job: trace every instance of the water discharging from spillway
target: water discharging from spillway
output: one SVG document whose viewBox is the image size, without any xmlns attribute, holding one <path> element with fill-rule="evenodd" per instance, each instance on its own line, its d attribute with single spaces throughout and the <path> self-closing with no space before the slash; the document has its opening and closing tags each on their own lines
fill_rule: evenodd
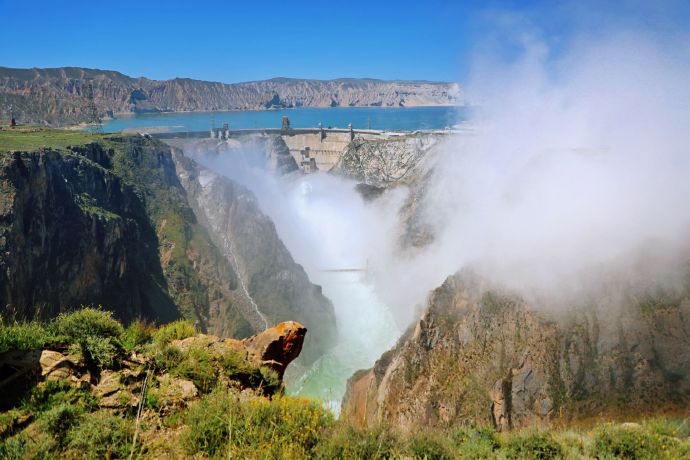
<svg viewBox="0 0 690 460">
<path fill-rule="evenodd" d="M 296 261 L 304 266 L 312 282 L 322 286 L 323 292 L 332 302 L 335 311 L 338 333 L 336 344 L 300 376 L 287 380 L 287 394 L 315 397 L 321 400 L 338 414 L 348 378 L 357 370 L 371 367 L 381 354 L 393 346 L 400 333 L 399 327 L 389 309 L 378 297 L 373 283 L 367 275 L 368 257 L 382 246 L 381 242 L 390 237 L 379 210 L 374 206 L 366 204 L 354 189 L 354 183 L 323 174 L 317 174 L 304 177 L 288 185 L 288 190 L 283 189 L 280 198 L 274 193 L 272 199 L 259 199 L 276 224 L 278 232 Z"/>
<path fill-rule="evenodd" d="M 371 367 L 384 351 L 392 346 L 399 334 L 398 328 L 389 310 L 378 298 L 372 285 L 367 282 L 366 272 L 331 271 L 312 277 L 313 281 L 323 286 L 323 292 L 334 304 L 338 329 L 338 337 L 335 347 L 318 360 L 300 379 L 290 384 L 287 393 L 319 398 L 338 415 L 348 378 L 357 370 Z"/>
</svg>

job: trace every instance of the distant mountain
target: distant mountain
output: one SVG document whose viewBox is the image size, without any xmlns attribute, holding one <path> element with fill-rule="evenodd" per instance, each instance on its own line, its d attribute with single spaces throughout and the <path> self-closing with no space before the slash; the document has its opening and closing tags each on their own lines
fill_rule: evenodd
<svg viewBox="0 0 690 460">
<path fill-rule="evenodd" d="M 275 108 L 310 107 L 374 106 L 395 107 L 459 105 L 462 101 L 459 84 L 444 82 L 414 81 L 389 81 L 370 79 L 307 80 L 303 79 L 277 78 L 269 80 L 229 84 L 180 78 L 158 81 L 145 78 L 133 78 L 115 71 L 69 67 L 40 69 L 19 69 L 0 67 L 0 118 L 8 118 L 11 105 L 18 122 L 58 125 L 89 121 L 88 94 L 92 90 L 94 103 L 100 115 L 172 111 L 256 110 Z"/>
</svg>

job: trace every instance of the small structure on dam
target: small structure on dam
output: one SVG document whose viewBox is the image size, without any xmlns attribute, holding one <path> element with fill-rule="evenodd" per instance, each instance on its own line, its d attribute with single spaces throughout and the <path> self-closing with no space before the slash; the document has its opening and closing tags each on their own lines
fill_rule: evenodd
<svg viewBox="0 0 690 460">
<path fill-rule="evenodd" d="M 318 171 L 318 168 L 316 162 L 316 158 L 311 156 L 311 150 L 309 146 L 305 146 L 300 152 L 301 159 L 298 164 L 303 173 L 309 174 Z"/>
<path fill-rule="evenodd" d="M 210 137 L 214 139 L 226 140 L 230 138 L 230 131 L 228 123 L 223 123 L 221 128 L 210 128 Z"/>
</svg>

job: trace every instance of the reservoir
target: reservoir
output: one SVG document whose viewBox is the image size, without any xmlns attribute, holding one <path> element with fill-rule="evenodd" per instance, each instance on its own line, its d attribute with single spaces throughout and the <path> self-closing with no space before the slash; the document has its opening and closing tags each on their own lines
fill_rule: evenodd
<svg viewBox="0 0 690 460">
<path fill-rule="evenodd" d="M 171 131 L 201 131 L 210 129 L 212 125 L 219 127 L 228 122 L 230 129 L 273 128 L 280 128 L 282 116 L 288 116 L 292 127 L 297 128 L 313 128 L 322 123 L 323 127 L 346 128 L 350 122 L 355 129 L 398 130 L 428 130 L 448 128 L 465 120 L 467 107 L 422 107 L 400 108 L 366 107 L 337 107 L 335 108 L 303 108 L 255 111 L 197 112 L 184 112 L 145 114 L 139 114 L 128 116 L 121 116 L 103 121 L 103 132 L 117 132 L 129 128 L 156 127 L 166 126 Z"/>
</svg>

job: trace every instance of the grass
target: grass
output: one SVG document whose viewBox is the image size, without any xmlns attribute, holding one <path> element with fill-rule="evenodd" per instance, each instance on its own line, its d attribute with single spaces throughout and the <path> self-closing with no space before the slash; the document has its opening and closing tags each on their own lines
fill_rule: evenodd
<svg viewBox="0 0 690 460">
<path fill-rule="evenodd" d="M 590 451 L 590 455 L 601 458 L 621 458 L 635 460 L 690 458 L 690 444 L 686 442 L 680 442 L 678 437 L 662 434 L 655 430 L 653 422 L 652 425 L 642 426 L 604 425 L 595 430 Z"/>
<path fill-rule="evenodd" d="M 83 418 L 81 423 L 73 427 L 67 434 L 67 448 L 64 457 L 71 458 L 99 459 L 108 458 L 128 458 L 134 431 L 134 424 L 120 415 L 113 414 L 107 411 L 98 411 Z"/>
<path fill-rule="evenodd" d="M 121 219 L 121 216 L 106 209 L 102 207 L 98 206 L 97 201 L 87 193 L 82 193 L 75 197 L 77 203 L 79 207 L 84 213 L 94 215 L 108 220 L 112 220 Z"/>
<path fill-rule="evenodd" d="M 178 320 L 167 324 L 163 325 L 157 329 L 153 335 L 154 342 L 161 344 L 167 344 L 174 340 L 181 340 L 196 335 L 197 332 L 193 324 L 187 320 Z"/>
<path fill-rule="evenodd" d="M 563 455 L 563 449 L 560 443 L 555 440 L 550 433 L 540 432 L 531 433 L 518 434 L 509 438 L 502 448 L 507 459 L 522 459 L 545 460 L 560 459 Z"/>
<path fill-rule="evenodd" d="M 400 438 L 384 426 L 371 429 L 360 429 L 344 424 L 337 424 L 317 447 L 314 451 L 314 457 L 322 460 L 331 459 L 367 459 L 376 460 L 401 457 Z"/>
<path fill-rule="evenodd" d="M 92 364 L 101 369 L 114 367 L 119 356 L 123 350 L 119 340 L 124 334 L 124 330 L 121 324 L 112 317 L 113 313 L 93 308 L 83 308 L 70 313 L 63 313 L 53 320 L 47 323 L 43 323 L 36 321 L 15 322 L 0 321 L 0 353 L 12 350 L 30 350 L 43 348 L 49 346 L 66 348 L 72 345 L 71 350 L 80 354 L 85 358 L 88 364 Z"/>
<path fill-rule="evenodd" d="M 332 415 L 317 402 L 299 398 L 283 397 L 272 400 L 264 398 L 256 398 L 241 402 L 237 396 L 226 391 L 218 390 L 204 397 L 188 409 L 184 417 L 185 430 L 181 440 L 185 453 L 191 456 L 200 454 L 212 457 L 249 458 L 309 458 L 325 435 L 325 429 L 331 427 L 334 423 Z"/>
<path fill-rule="evenodd" d="M 34 151 L 42 148 L 65 149 L 69 146 L 74 146 L 87 144 L 105 138 L 104 134 L 91 133 L 84 131 L 76 131 L 56 129 L 34 128 L 18 128 L 16 129 L 0 129 L 0 152 L 21 151 Z"/>
<path fill-rule="evenodd" d="M 140 348 L 151 340 L 156 329 L 153 325 L 140 320 L 135 320 L 130 323 L 121 335 L 121 342 L 126 352 L 130 353 Z"/>
<path fill-rule="evenodd" d="M 216 387 L 218 380 L 218 375 L 212 355 L 206 350 L 199 348 L 192 348 L 182 355 L 182 360 L 169 370 L 172 375 L 181 377 L 192 381 L 199 390 L 203 393 L 207 393 Z"/>
<path fill-rule="evenodd" d="M 0 354 L 12 350 L 29 350 L 42 348 L 52 340 L 52 335 L 48 332 L 43 324 L 37 321 L 23 322 L 14 322 L 0 321 Z"/>
</svg>

